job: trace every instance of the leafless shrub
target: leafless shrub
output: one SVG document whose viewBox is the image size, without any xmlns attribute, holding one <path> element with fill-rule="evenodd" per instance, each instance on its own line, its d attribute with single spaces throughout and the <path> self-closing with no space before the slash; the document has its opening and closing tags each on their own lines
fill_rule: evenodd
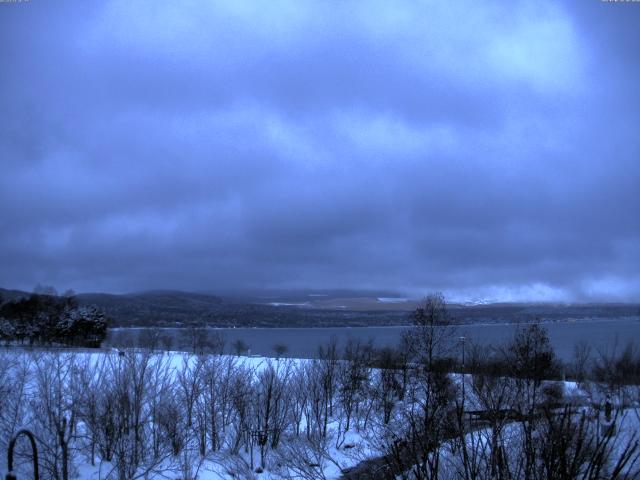
<svg viewBox="0 0 640 480">
<path fill-rule="evenodd" d="M 317 434 L 306 437 L 289 438 L 276 453 L 275 460 L 280 466 L 277 470 L 278 474 L 287 479 L 320 480 L 329 480 L 325 472 L 327 465 L 332 464 L 342 471 L 342 467 L 331 454 L 329 446 L 330 439 Z"/>
</svg>

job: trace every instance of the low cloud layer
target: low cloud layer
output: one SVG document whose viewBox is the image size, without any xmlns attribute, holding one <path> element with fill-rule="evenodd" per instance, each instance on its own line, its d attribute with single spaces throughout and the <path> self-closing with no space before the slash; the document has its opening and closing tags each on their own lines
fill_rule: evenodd
<svg viewBox="0 0 640 480">
<path fill-rule="evenodd" d="M 66 288 L 120 292 L 154 288 L 173 288 L 216 292 L 247 288 L 385 288 L 416 294 L 437 288 L 458 299 L 593 301 L 639 301 L 640 286 L 640 5 L 594 1 L 325 2 L 272 1 L 180 2 L 124 1 L 104 2 L 32 2 L 0 4 L 0 112 L 0 286 L 31 289 L 38 282 Z"/>
</svg>

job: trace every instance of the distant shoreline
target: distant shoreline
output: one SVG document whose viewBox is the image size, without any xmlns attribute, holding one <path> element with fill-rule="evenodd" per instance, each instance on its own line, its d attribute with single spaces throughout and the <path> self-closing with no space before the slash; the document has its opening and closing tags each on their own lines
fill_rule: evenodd
<svg viewBox="0 0 640 480">
<path fill-rule="evenodd" d="M 128 326 L 110 327 L 109 331 L 124 330 L 139 330 L 154 329 L 165 330 L 188 329 L 225 330 L 309 330 L 316 329 L 320 330 L 335 329 L 385 329 L 410 328 L 415 325 L 410 324 L 396 324 L 392 325 L 377 325 L 361 326 L 345 325 L 315 326 L 294 325 L 288 326 L 261 326 L 251 327 L 247 326 L 231 327 L 185 325 L 177 326 Z M 494 322 L 464 323 L 452 323 L 451 326 L 456 327 L 510 326 L 535 323 L 548 324 L 576 324 L 601 323 L 621 321 L 636 321 L 640 322 L 640 316 L 630 316 L 628 317 L 596 318 L 564 319 L 560 320 L 518 321 L 506 322 L 498 321 Z"/>
</svg>

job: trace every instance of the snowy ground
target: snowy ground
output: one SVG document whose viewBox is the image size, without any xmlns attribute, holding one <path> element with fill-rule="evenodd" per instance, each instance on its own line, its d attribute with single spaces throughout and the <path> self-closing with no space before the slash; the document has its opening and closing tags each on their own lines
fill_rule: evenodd
<svg viewBox="0 0 640 480">
<path fill-rule="evenodd" d="M 290 431 L 283 434 L 279 448 L 269 454 L 269 460 L 265 470 L 260 473 L 256 471 L 261 462 L 257 445 L 241 448 L 237 454 L 233 454 L 227 449 L 208 454 L 203 458 L 191 451 L 183 454 L 192 456 L 178 461 L 191 464 L 191 479 L 205 480 L 252 478 L 283 480 L 297 478 L 315 478 L 323 480 L 339 479 L 343 470 L 354 466 L 368 458 L 379 456 L 383 453 L 375 437 L 375 422 L 369 424 L 374 427 L 367 430 L 359 429 L 360 422 L 345 432 L 340 417 L 337 413 L 328 422 L 328 434 L 325 440 L 311 448 L 303 440 L 304 435 L 294 436 Z M 281 358 L 221 356 L 217 358 L 232 360 L 235 365 L 248 368 L 256 375 L 270 366 L 288 365 L 294 369 L 298 369 L 313 362 L 313 360 Z M 77 452 L 73 458 L 74 470 L 81 479 L 109 480 L 114 478 L 114 465 L 108 462 L 102 462 L 96 457 L 96 465 L 91 465 L 85 454 Z M 640 430 L 640 410 L 638 405 L 630 405 L 624 411 L 618 423 L 618 435 L 624 439 L 630 438 Z M 177 479 L 190 478 L 178 469 L 175 458 L 154 466 L 153 470 L 138 477 L 146 480 Z M 161 353 L 171 376 L 176 377 L 186 368 L 198 361 L 196 356 L 180 352 Z M 117 362 L 121 358 L 117 351 L 72 353 L 80 366 L 85 362 L 96 365 L 107 360 Z M 572 398 L 577 406 L 598 395 L 595 390 L 587 393 L 574 382 L 561 382 L 566 398 Z M 314 477 L 306 477 L 282 464 L 296 458 L 310 460 L 317 464 Z M 0 361 L 19 361 L 35 354 L 16 350 L 0 351 Z M 480 406 L 468 388 L 465 400 L 470 410 Z M 453 448 L 451 444 L 446 444 L 441 447 L 445 466 Z M 478 437 L 488 437 L 488 432 L 480 430 L 468 435 L 469 441 L 477 441 Z M 5 456 L 0 454 L 0 474 L 6 471 Z M 453 382 L 460 386 L 463 380 L 463 375 L 452 374 Z M 300 429 L 304 430 L 307 422 L 303 419 Z M 85 425 L 80 422 L 77 428 L 81 432 Z M 25 385 L 27 390 L 33 389 L 33 385 Z M 466 383 L 470 382 L 470 376 L 466 375 Z M 512 430 L 517 431 L 515 425 Z"/>
<path fill-rule="evenodd" d="M 261 463 L 257 446 L 251 450 L 242 448 L 237 456 L 224 451 L 208 455 L 203 459 L 193 455 L 193 472 L 198 480 L 214 480 L 242 478 L 256 478 L 277 480 L 294 477 L 278 468 L 273 459 L 269 463 L 272 468 L 259 473 L 255 471 Z M 328 426 L 328 433 L 324 457 L 320 462 L 322 466 L 319 476 L 327 480 L 339 478 L 341 470 L 355 465 L 372 454 L 363 435 L 355 431 L 350 431 L 337 438 L 335 431 L 339 422 L 333 418 Z M 80 479 L 104 480 L 115 478 L 114 464 L 97 459 L 94 466 L 82 455 L 78 453 L 73 460 L 73 470 Z M 295 369 L 311 361 L 304 359 L 278 359 L 254 356 L 226 356 L 218 356 L 223 359 L 232 359 L 235 365 L 246 367 L 257 374 L 269 365 L 279 365 L 287 363 Z M 161 354 L 175 377 L 181 370 L 197 361 L 197 356 L 180 352 L 163 352 Z M 65 355 L 73 355 L 80 365 L 87 361 L 95 366 L 106 359 L 117 362 L 119 357 L 117 350 L 103 351 L 63 353 Z M 140 477 L 146 480 L 177 479 L 186 478 L 181 472 L 176 470 L 175 462 L 166 462 Z M 34 351 L 8 349 L 0 352 L 0 358 L 18 360 L 34 355 Z M 6 472 L 6 455 L 0 455 L 0 473 Z M 282 444 L 286 446 L 287 442 L 294 438 L 283 438 Z M 79 423 L 78 430 L 83 429 L 83 424 Z M 302 424 L 303 430 L 305 425 L 304 420 Z"/>
</svg>

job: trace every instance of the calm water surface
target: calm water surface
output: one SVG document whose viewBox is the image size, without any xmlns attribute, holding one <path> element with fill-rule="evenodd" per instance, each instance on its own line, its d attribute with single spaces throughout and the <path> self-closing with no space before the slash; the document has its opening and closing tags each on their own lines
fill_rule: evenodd
<svg viewBox="0 0 640 480">
<path fill-rule="evenodd" d="M 231 353 L 233 343 L 238 340 L 244 341 L 250 348 L 252 355 L 274 356 L 274 345 L 281 344 L 288 346 L 286 356 L 303 358 L 315 356 L 319 346 L 327 344 L 332 338 L 337 339 L 339 345 L 344 345 L 350 338 L 365 341 L 371 340 L 376 347 L 397 345 L 406 327 L 356 327 L 352 328 L 337 327 L 333 328 L 257 328 L 211 329 L 224 334 L 227 350 Z M 640 341 L 640 319 L 613 319 L 609 320 L 545 323 L 544 325 L 548 330 L 551 342 L 557 354 L 561 359 L 568 360 L 572 358 L 574 347 L 578 342 L 588 342 L 594 350 L 611 349 L 616 345 L 620 348 L 631 340 Z M 517 326 L 510 324 L 484 324 L 458 326 L 456 336 L 465 336 L 474 342 L 494 345 L 506 342 L 512 338 Z M 126 332 L 136 336 L 142 329 L 113 329 L 119 336 Z M 175 344 L 179 345 L 180 329 L 162 329 L 175 337 Z"/>
</svg>

